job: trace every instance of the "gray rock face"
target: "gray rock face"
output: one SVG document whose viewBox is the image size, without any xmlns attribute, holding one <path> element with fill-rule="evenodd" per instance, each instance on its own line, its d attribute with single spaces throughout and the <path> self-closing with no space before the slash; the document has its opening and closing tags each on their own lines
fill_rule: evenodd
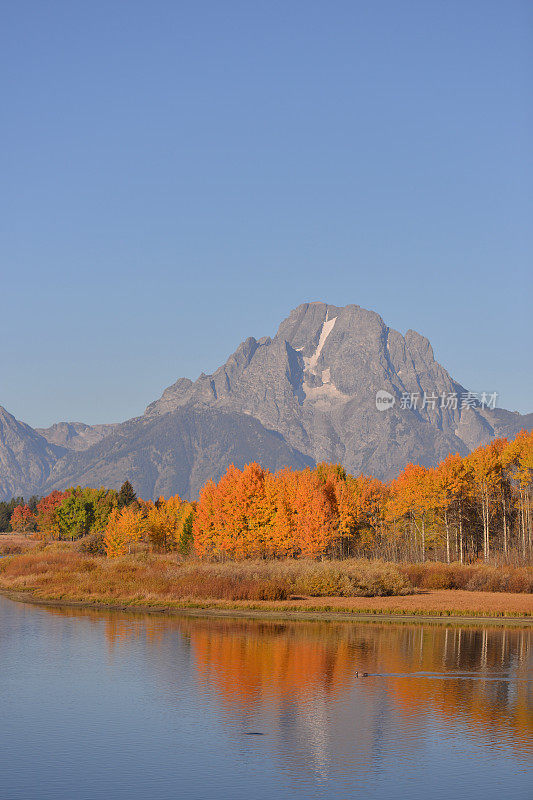
<svg viewBox="0 0 533 800">
<path fill-rule="evenodd" d="M 61 422 L 53 425 L 46 429 L 36 428 L 35 431 L 45 438 L 49 443 L 77 451 L 85 450 L 100 441 L 107 435 L 113 431 L 115 425 L 97 425 L 91 426 L 84 423 L 76 422 Z"/>
<path fill-rule="evenodd" d="M 126 478 L 130 480 L 140 497 L 151 498 L 178 493 L 183 497 L 196 497 L 203 484 L 210 479 L 218 480 L 231 463 L 241 467 L 254 460 L 259 460 L 266 467 L 274 471 L 286 465 L 298 469 L 312 464 L 312 460 L 290 447 L 278 433 L 266 429 L 253 417 L 239 413 L 192 406 L 183 406 L 173 411 L 151 417 L 138 418 L 125 423 L 103 440 L 86 451 L 68 454 L 58 460 L 44 487 L 44 491 L 75 484 L 106 487 L 118 489 Z"/>
<path fill-rule="evenodd" d="M 161 399 L 147 407 L 146 415 L 150 416 L 186 404 L 207 404 L 212 407 L 237 409 L 255 417 L 267 428 L 279 431 L 288 443 L 316 461 L 325 460 L 343 463 L 349 471 L 369 473 L 381 478 L 394 477 L 410 460 L 433 466 L 452 451 L 463 454 L 499 435 L 513 436 L 523 427 L 530 427 L 533 418 L 497 409 L 461 408 L 461 396 L 466 392 L 435 359 L 430 342 L 412 329 L 404 336 L 386 326 L 378 314 L 353 305 L 340 308 L 318 302 L 301 305 L 281 324 L 274 339 L 247 339 L 220 369 L 210 376 L 203 375 L 194 383 L 179 381 L 165 391 Z M 377 390 L 387 391 L 397 399 L 394 408 L 378 412 L 375 401 Z M 401 398 L 405 394 L 418 396 L 418 409 L 401 408 Z M 458 408 L 441 408 L 441 398 L 456 394 Z M 437 399 L 423 405 L 423 397 Z"/>
<path fill-rule="evenodd" d="M 27 497 L 39 493 L 41 488 L 48 478 L 52 467 L 66 452 L 64 448 L 51 444 L 42 436 L 29 426 L 17 420 L 0 405 L 0 499 L 6 499 L 12 496 L 23 495 Z"/>
<path fill-rule="evenodd" d="M 274 338 L 247 338 L 213 375 L 202 374 L 195 382 L 182 378 L 165 390 L 161 398 L 149 405 L 143 416 L 115 426 L 86 426 L 81 423 L 62 423 L 42 431 L 38 441 L 60 449 L 51 451 L 42 474 L 42 491 L 77 483 L 116 487 L 128 477 L 141 497 L 177 492 L 193 498 L 203 482 L 222 474 L 228 464 L 256 460 L 273 469 L 283 465 L 295 467 L 324 460 L 342 463 L 352 473 L 366 472 L 386 480 L 399 472 L 410 461 L 433 466 L 451 452 L 465 453 L 497 436 L 513 436 L 522 428 L 532 428 L 533 414 L 525 416 L 499 409 L 461 407 L 461 396 L 466 392 L 435 359 L 429 340 L 410 329 L 405 336 L 387 327 L 379 315 L 351 304 L 342 308 L 319 302 L 300 305 L 282 322 Z M 376 409 L 376 394 L 381 389 L 396 398 L 393 406 L 384 411 Z M 402 396 L 417 396 L 417 408 L 402 407 Z M 458 407 L 442 405 L 441 398 L 456 394 Z M 17 470 L 0 462 L 6 476 Z M 12 475 L 8 486 L 19 486 Z"/>
</svg>

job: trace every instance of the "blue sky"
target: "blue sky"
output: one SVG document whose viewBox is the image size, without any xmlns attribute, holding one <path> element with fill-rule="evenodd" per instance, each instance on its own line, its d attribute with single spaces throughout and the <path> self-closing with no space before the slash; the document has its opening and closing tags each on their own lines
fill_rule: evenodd
<svg viewBox="0 0 533 800">
<path fill-rule="evenodd" d="M 186 2 L 29 2 L 19 0 L 3 5 L 0 38 L 2 118 L 0 237 L 2 353 L 0 404 L 34 426 L 65 420 L 111 422 L 137 415 L 175 378 L 213 371 L 247 335 L 273 335 L 279 322 L 300 302 L 319 299 L 338 305 L 355 303 L 379 312 L 387 324 L 403 332 L 411 327 L 430 337 L 437 359 L 470 390 L 498 391 L 502 407 L 533 411 L 531 356 L 532 152 L 532 57 L 533 7 L 529 2 L 476 0 L 365 2 L 350 1 Z"/>
</svg>

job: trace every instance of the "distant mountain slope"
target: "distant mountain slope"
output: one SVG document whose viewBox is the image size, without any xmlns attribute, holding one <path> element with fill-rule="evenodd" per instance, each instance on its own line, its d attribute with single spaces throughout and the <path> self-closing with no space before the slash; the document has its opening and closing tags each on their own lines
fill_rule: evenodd
<svg viewBox="0 0 533 800">
<path fill-rule="evenodd" d="M 218 479 L 232 462 L 239 467 L 256 459 L 273 471 L 287 465 L 299 469 L 312 464 L 311 460 L 289 446 L 279 434 L 265 429 L 259 422 L 249 415 L 191 406 L 185 406 L 172 412 L 150 418 L 138 418 L 125 423 L 103 440 L 86 451 L 67 454 L 57 462 L 44 487 L 44 492 L 74 484 L 105 486 L 118 489 L 124 480 L 129 479 L 141 497 L 168 496 L 177 492 L 184 497 L 195 497 L 207 479 Z"/>
<path fill-rule="evenodd" d="M 247 338 L 213 375 L 202 374 L 195 382 L 182 377 L 146 408 L 144 416 L 116 425 L 87 426 L 82 423 L 61 423 L 36 432 L 9 416 L 9 429 L 20 444 L 11 447 L 0 440 L 0 492 L 5 496 L 16 492 L 45 491 L 77 483 L 117 487 L 127 477 L 143 497 L 176 492 L 194 498 L 205 479 L 218 477 L 232 461 L 238 465 L 254 459 L 273 469 L 284 465 L 298 467 L 323 460 L 342 463 L 351 473 L 365 472 L 387 480 L 411 461 L 433 466 L 451 452 L 464 454 L 497 436 L 513 437 L 522 428 L 532 429 L 533 417 L 461 401 L 469 395 L 435 359 L 429 340 L 410 329 L 404 336 L 387 327 L 379 315 L 354 305 L 337 307 L 318 302 L 300 305 L 282 322 L 274 338 Z M 393 400 L 386 410 L 377 410 L 376 392 L 388 392 Z"/>
<path fill-rule="evenodd" d="M 33 429 L 29 426 L 20 422 L 0 405 L 0 499 L 21 495 L 28 497 L 35 493 L 39 493 L 41 488 L 48 478 L 52 467 L 66 452 L 65 448 L 58 447 L 49 443 Z"/>
<path fill-rule="evenodd" d="M 34 429 L 50 443 L 76 451 L 85 450 L 102 440 L 105 436 L 110 434 L 116 426 L 103 424 L 91 426 L 84 423 L 76 422 L 59 422 L 45 429 L 39 428 Z"/>
</svg>

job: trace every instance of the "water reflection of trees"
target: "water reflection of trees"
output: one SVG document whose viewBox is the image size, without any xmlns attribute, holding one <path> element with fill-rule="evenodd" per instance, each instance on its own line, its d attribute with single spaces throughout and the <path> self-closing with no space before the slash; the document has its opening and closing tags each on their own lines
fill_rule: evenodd
<svg viewBox="0 0 533 800">
<path fill-rule="evenodd" d="M 424 626 L 308 624 L 259 624 L 245 621 L 218 623 L 189 621 L 182 623 L 182 630 L 189 635 L 196 655 L 199 679 L 215 687 L 224 702 L 241 710 L 253 710 L 258 704 L 272 709 L 285 707 L 289 697 L 296 707 L 306 705 L 311 695 L 335 701 L 337 714 L 342 703 L 360 705 L 363 697 L 377 703 L 373 726 L 383 710 L 377 687 L 385 688 L 393 704 L 401 714 L 422 718 L 435 716 L 453 726 L 463 721 L 500 741 L 504 740 L 518 747 L 531 747 L 533 727 L 533 702 L 531 677 L 532 659 L 532 637 L 529 629 L 466 628 L 436 625 Z M 368 679 L 355 679 L 355 671 L 371 673 Z"/>
<path fill-rule="evenodd" d="M 315 772 L 326 771 L 327 752 L 335 752 L 336 760 L 375 759 L 386 737 L 387 725 L 393 717 L 418 726 L 438 725 L 452 732 L 462 725 L 487 742 L 521 751 L 531 750 L 533 738 L 532 633 L 530 628 L 475 627 L 435 624 L 423 625 L 284 622 L 196 618 L 168 618 L 92 613 L 94 621 L 105 622 L 105 633 L 112 650 L 138 637 L 151 649 L 158 648 L 161 657 L 150 662 L 159 673 L 157 678 L 170 685 L 177 642 L 188 646 L 198 685 L 203 692 L 214 694 L 230 719 L 246 730 L 264 726 L 275 733 L 278 751 L 291 752 L 293 760 L 313 763 Z M 370 673 L 368 678 L 356 679 L 356 671 Z"/>
</svg>

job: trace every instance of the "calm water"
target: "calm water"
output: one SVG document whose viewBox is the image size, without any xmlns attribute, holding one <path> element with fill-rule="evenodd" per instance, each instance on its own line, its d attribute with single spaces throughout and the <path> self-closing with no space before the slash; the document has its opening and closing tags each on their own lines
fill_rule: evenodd
<svg viewBox="0 0 533 800">
<path fill-rule="evenodd" d="M 533 798 L 533 630 L 426 625 L 295 623 L 164 618 L 34 608 L 0 598 L 0 795 L 3 800 L 60 800 L 218 798 L 449 798 Z M 371 673 L 364 679 L 355 678 L 356 670 Z"/>
</svg>

